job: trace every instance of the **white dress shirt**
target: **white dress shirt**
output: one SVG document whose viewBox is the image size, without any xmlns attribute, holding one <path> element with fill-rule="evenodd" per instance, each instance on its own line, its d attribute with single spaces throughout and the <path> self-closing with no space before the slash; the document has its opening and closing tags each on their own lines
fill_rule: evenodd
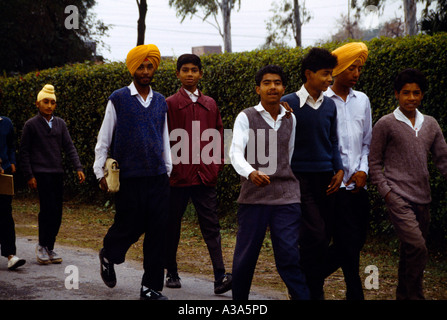
<svg viewBox="0 0 447 320">
<path fill-rule="evenodd" d="M 248 179 L 251 172 L 255 171 L 251 164 L 245 159 L 245 151 L 249 138 L 249 123 L 247 115 L 243 112 L 240 112 L 236 118 L 234 125 L 232 142 L 230 148 L 229 155 L 231 163 L 238 174 Z M 276 131 L 280 128 L 283 118 L 286 114 L 285 108 L 281 106 L 279 114 L 275 122 L 269 112 L 265 110 L 261 103 L 254 107 L 270 127 Z M 296 120 L 294 114 L 291 114 L 293 120 L 292 131 L 289 142 L 289 163 L 291 160 L 294 148 Z"/>
<path fill-rule="evenodd" d="M 300 103 L 300 108 L 302 108 L 306 103 L 311 107 L 316 110 L 320 107 L 323 102 L 324 98 L 324 94 L 322 91 L 319 97 L 316 102 L 313 98 L 308 92 L 304 85 L 302 85 L 302 87 L 295 93 L 298 95 Z"/>
<path fill-rule="evenodd" d="M 337 126 L 339 149 L 344 169 L 344 177 L 341 187 L 346 187 L 347 191 L 355 188 L 354 182 L 347 186 L 345 185 L 355 172 L 362 171 L 368 174 L 369 170 L 368 165 L 368 159 L 372 134 L 372 125 L 371 108 L 369 99 L 364 93 L 351 89 L 345 101 L 340 97 L 334 93 L 333 89 L 329 88 L 324 94 L 329 97 L 335 102 L 337 109 Z"/>
<path fill-rule="evenodd" d="M 109 100 L 106 109 L 102 125 L 98 134 L 97 141 L 95 148 L 95 160 L 93 167 L 94 172 L 97 179 L 101 179 L 104 175 L 103 172 L 103 168 L 106 161 L 116 125 L 117 117 L 115 108 L 111 100 Z M 166 166 L 167 174 L 170 175 L 172 168 L 172 162 L 170 150 L 170 145 L 167 119 L 167 115 L 166 113 L 163 137 L 163 147 L 165 151 L 163 154 L 163 158 Z M 128 87 L 132 96 L 136 95 L 138 100 L 144 108 L 149 107 L 153 97 L 153 92 L 151 88 L 148 96 L 146 100 L 139 94 L 133 82 Z"/>
<path fill-rule="evenodd" d="M 424 117 L 422 113 L 418 110 L 416 109 L 415 123 L 413 127 L 413 125 L 411 121 L 403 114 L 399 107 L 398 106 L 393 113 L 396 119 L 405 123 L 408 125 L 415 131 L 416 137 L 418 136 L 418 132 L 421 128 L 424 121 Z"/>
</svg>

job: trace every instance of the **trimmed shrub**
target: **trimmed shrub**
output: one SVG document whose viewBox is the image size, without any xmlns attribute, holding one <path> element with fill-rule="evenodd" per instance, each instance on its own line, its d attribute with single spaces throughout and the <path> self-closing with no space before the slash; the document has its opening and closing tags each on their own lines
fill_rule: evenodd
<svg viewBox="0 0 447 320">
<path fill-rule="evenodd" d="M 85 169 L 87 177 L 86 185 L 81 186 L 77 185 L 70 162 L 66 166 L 66 188 L 69 193 L 74 193 L 84 201 L 104 198 L 98 187 L 92 168 L 97 134 L 101 125 L 108 97 L 113 91 L 130 83 L 131 79 L 124 63 L 113 63 L 101 65 L 86 63 L 65 66 L 31 73 L 21 76 L 0 78 L 0 114 L 11 118 L 16 128 L 18 149 L 22 129 L 25 121 L 36 114 L 35 100 L 38 92 L 47 82 L 55 85 L 58 104 L 55 113 L 66 121 L 71 135 Z M 447 82 L 447 33 L 443 33 L 433 36 L 421 36 L 392 39 L 388 38 L 374 39 L 366 43 L 369 48 L 369 56 L 356 89 L 366 93 L 371 100 L 374 123 L 383 115 L 392 112 L 397 105 L 392 88 L 393 81 L 398 72 L 405 68 L 411 67 L 419 69 L 426 74 L 430 85 L 424 99 L 421 111 L 436 118 L 444 132 L 447 132 L 447 95 L 445 90 Z M 232 129 L 235 117 L 243 109 L 258 104 L 259 99 L 255 91 L 254 75 L 258 69 L 267 64 L 277 64 L 282 66 L 288 78 L 287 93 L 297 91 L 302 84 L 300 77 L 300 67 L 302 58 L 310 48 L 257 50 L 248 52 L 203 56 L 204 76 L 200 84 L 201 90 L 216 100 L 222 115 L 224 128 Z M 432 193 L 433 197 L 432 209 L 431 240 L 445 244 L 447 240 L 446 197 L 447 193 L 447 182 L 430 163 Z M 239 178 L 230 164 L 226 165 L 219 179 L 218 188 L 220 210 L 222 214 L 235 216 L 237 206 L 235 202 L 239 191 Z M 176 64 L 174 60 L 167 59 L 162 61 L 153 82 L 153 88 L 167 97 L 177 91 L 180 85 L 175 75 Z M 374 187 L 370 187 L 372 209 L 371 228 L 374 233 L 390 232 L 391 229 L 381 197 L 377 193 Z M 26 184 L 18 171 L 16 182 L 18 192 L 26 191 Z M 321 45 L 331 51 L 344 43 L 329 43 Z"/>
</svg>

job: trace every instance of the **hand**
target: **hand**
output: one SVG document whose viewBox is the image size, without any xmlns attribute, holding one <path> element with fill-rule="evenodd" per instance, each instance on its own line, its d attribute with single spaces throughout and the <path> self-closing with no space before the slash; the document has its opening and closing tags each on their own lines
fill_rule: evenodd
<svg viewBox="0 0 447 320">
<path fill-rule="evenodd" d="M 30 179 L 29 179 L 27 183 L 29 188 L 33 190 L 36 190 L 37 188 L 37 181 L 34 177 Z"/>
<path fill-rule="evenodd" d="M 332 178 L 329 186 L 326 192 L 326 195 L 330 195 L 338 191 L 339 188 L 342 182 L 344 174 L 343 170 L 339 170 Z"/>
<path fill-rule="evenodd" d="M 293 113 L 293 109 L 291 108 L 287 102 L 283 101 L 281 101 L 280 104 L 286 109 L 286 113 L 285 117 L 288 118 L 290 118 L 292 113 Z"/>
<path fill-rule="evenodd" d="M 11 164 L 11 172 L 13 175 L 16 171 L 16 167 L 15 164 Z"/>
<path fill-rule="evenodd" d="M 355 183 L 355 188 L 351 191 L 354 193 L 360 192 L 359 191 L 360 189 L 365 187 L 367 178 L 367 174 L 363 171 L 359 171 L 355 173 L 354 173 L 351 177 L 346 184 L 346 186 L 348 186 L 352 183 Z"/>
<path fill-rule="evenodd" d="M 83 171 L 77 171 L 78 179 L 79 179 L 79 183 L 83 183 L 85 180 L 85 173 L 84 175 Z"/>
<path fill-rule="evenodd" d="M 99 182 L 100 189 L 106 191 L 107 193 L 108 189 L 108 185 L 106 180 L 104 176 Z"/>
<path fill-rule="evenodd" d="M 263 187 L 269 184 L 270 184 L 270 180 L 269 176 L 260 171 L 254 171 L 250 173 L 249 178 L 255 185 L 259 187 Z"/>
</svg>

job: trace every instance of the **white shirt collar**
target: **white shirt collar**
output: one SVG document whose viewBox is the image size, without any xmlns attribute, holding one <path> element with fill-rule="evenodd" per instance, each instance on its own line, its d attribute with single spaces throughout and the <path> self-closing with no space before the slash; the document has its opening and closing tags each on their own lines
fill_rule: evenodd
<svg viewBox="0 0 447 320">
<path fill-rule="evenodd" d="M 184 89 L 185 91 L 193 102 L 197 102 L 198 99 L 200 95 L 199 90 L 197 89 L 193 92 L 187 91 L 189 90 Z"/>
<path fill-rule="evenodd" d="M 140 94 L 139 93 L 135 86 L 134 82 L 132 82 L 128 87 L 131 93 L 131 95 L 138 95 L 144 102 L 144 100 Z M 151 87 L 149 87 L 150 89 L 149 94 L 146 100 L 147 101 L 151 101 L 151 100 L 153 96 L 153 91 Z"/>
<path fill-rule="evenodd" d="M 329 87 L 324 93 L 326 96 L 331 97 L 331 98 L 335 96 L 336 97 L 341 98 L 339 99 L 344 100 L 333 91 L 331 87 Z M 356 95 L 355 90 L 354 90 L 351 88 L 350 88 L 346 102 L 348 102 L 348 101 L 351 97 L 355 97 Z"/>
<path fill-rule="evenodd" d="M 396 119 L 405 123 L 411 127 L 416 133 L 416 137 L 418 133 L 418 132 L 421 128 L 424 121 L 424 117 L 422 113 L 418 110 L 416 109 L 415 123 L 413 127 L 413 125 L 411 121 L 403 114 L 399 107 L 398 106 L 393 113 Z"/>
<path fill-rule="evenodd" d="M 261 113 L 265 113 L 267 115 L 271 117 L 270 113 L 263 107 L 261 102 L 256 106 L 254 107 L 257 111 Z M 286 109 L 281 105 L 280 104 L 280 108 L 278 116 L 276 121 L 280 120 L 280 119 L 286 115 Z M 273 117 L 272 118 L 273 120 Z"/>
<path fill-rule="evenodd" d="M 304 85 L 300 88 L 300 89 L 296 94 L 298 95 L 300 102 L 300 108 L 302 108 L 306 103 L 310 106 L 315 109 L 318 109 L 321 105 L 323 101 L 324 97 L 324 93 L 322 92 L 321 92 L 319 97 L 316 102 L 311 95 L 308 92 Z"/>
</svg>

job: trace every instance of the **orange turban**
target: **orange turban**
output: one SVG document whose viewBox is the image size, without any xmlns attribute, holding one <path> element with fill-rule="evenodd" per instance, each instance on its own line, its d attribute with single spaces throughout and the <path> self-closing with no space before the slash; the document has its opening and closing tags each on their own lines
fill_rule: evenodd
<svg viewBox="0 0 447 320">
<path fill-rule="evenodd" d="M 353 63 L 358 59 L 360 59 L 362 64 L 364 64 L 368 56 L 368 49 L 366 45 L 362 42 L 353 42 L 344 45 L 332 51 L 333 55 L 337 56 L 338 64 L 334 69 L 332 75 L 336 76 L 341 73 L 345 70 Z"/>
<path fill-rule="evenodd" d="M 126 63 L 128 69 L 132 76 L 133 76 L 135 72 L 142 63 L 147 59 L 151 62 L 155 69 L 157 69 L 160 63 L 161 55 L 160 57 L 160 52 L 157 46 L 152 44 L 146 45 L 140 45 L 130 50 L 127 56 Z"/>
</svg>

